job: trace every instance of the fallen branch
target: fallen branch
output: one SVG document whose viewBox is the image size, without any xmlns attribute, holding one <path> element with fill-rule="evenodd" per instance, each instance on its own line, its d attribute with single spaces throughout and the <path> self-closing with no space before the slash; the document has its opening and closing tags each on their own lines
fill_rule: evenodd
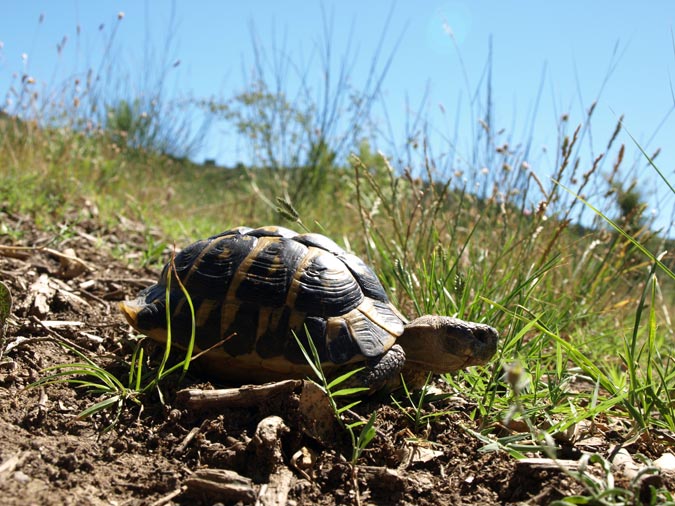
<svg viewBox="0 0 675 506">
<path fill-rule="evenodd" d="M 197 412 L 201 411 L 248 408 L 257 408 L 262 416 L 280 415 L 293 427 L 299 429 L 307 435 L 320 441 L 332 441 L 340 429 L 326 396 L 319 386 L 309 380 L 286 380 L 262 385 L 246 385 L 236 388 L 209 390 L 191 388 L 177 391 L 175 402 L 176 406 Z"/>
<path fill-rule="evenodd" d="M 189 389 L 181 390 L 176 393 L 176 403 L 190 410 L 200 411 L 227 408 L 248 408 L 257 406 L 262 402 L 269 402 L 273 398 L 290 396 L 293 392 L 301 389 L 303 385 L 303 380 L 286 380 L 284 381 L 259 385 L 246 385 L 236 388 L 208 390 L 198 389 Z"/>
<path fill-rule="evenodd" d="M 29 256 L 23 253 L 34 252 L 44 252 L 56 257 L 67 262 L 78 264 L 86 271 L 93 271 L 94 269 L 90 264 L 72 254 L 63 253 L 57 250 L 47 247 L 14 246 L 0 245 L 0 255 L 21 259 L 25 259 Z"/>
</svg>

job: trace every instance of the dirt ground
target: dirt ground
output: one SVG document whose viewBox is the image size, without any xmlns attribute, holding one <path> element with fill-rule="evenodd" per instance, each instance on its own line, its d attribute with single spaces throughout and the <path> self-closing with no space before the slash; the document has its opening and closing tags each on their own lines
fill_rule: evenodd
<svg viewBox="0 0 675 506">
<path fill-rule="evenodd" d="M 307 384 L 297 383 L 270 400 L 246 407 L 194 408 L 179 391 L 189 388 L 212 389 L 212 385 L 197 377 L 162 384 L 162 397 L 156 393 L 144 397 L 142 407 L 130 401 L 113 429 L 105 433 L 114 410 L 81 419 L 76 415 L 101 398 L 66 383 L 26 389 L 29 384 L 45 376 L 44 367 L 76 361 L 77 357 L 58 343 L 69 343 L 108 369 L 123 375 L 133 347 L 131 331 L 117 309 L 116 302 L 134 295 L 157 277 L 157 272 L 127 267 L 133 244 L 142 244 L 142 225 L 123 222 L 118 230 L 106 231 L 84 221 L 61 231 L 59 244 L 54 242 L 57 233 L 38 230 L 27 218 L 1 211 L 0 279 L 10 288 L 14 303 L 4 339 L 4 355 L 0 363 L 0 503 L 6 505 L 152 505 L 279 504 L 544 504 L 583 490 L 579 484 L 557 468 L 530 461 L 520 462 L 501 451 L 480 451 L 486 445 L 470 432 L 480 428 L 468 417 L 472 405 L 458 393 L 425 409 L 449 411 L 418 430 L 399 409 L 371 398 L 356 409 L 364 418 L 377 409 L 377 434 L 354 468 L 348 462 L 351 445 L 347 433 L 328 419 L 316 424 L 324 414 L 322 397 L 303 398 Z M 559 457 L 572 460 L 580 458 L 579 448 L 569 444 Z M 610 441 L 599 441 L 594 451 L 607 452 Z M 63 255 L 74 255 L 81 261 L 65 260 Z"/>
</svg>

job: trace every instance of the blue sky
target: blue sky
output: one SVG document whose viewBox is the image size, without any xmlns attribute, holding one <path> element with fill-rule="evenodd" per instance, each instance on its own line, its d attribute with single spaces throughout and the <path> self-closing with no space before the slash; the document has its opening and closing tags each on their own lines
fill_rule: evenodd
<svg viewBox="0 0 675 506">
<path fill-rule="evenodd" d="M 242 90 L 244 70 L 252 63 L 251 22 L 263 47 L 282 46 L 298 61 L 307 60 L 322 35 L 322 8 L 332 20 L 334 50 L 337 56 L 349 42 L 358 50 L 353 81 L 365 76 L 392 4 L 393 9 L 384 40 L 384 53 L 391 51 L 401 37 L 383 87 L 384 106 L 397 135 L 402 135 L 406 114 L 406 97 L 416 105 L 428 89 L 427 115 L 438 133 L 450 128 L 459 107 L 467 130 L 478 121 L 470 117 L 466 97 L 476 86 L 485 66 L 489 38 L 493 38 L 493 86 L 496 130 L 503 127 L 513 132 L 514 141 L 526 129 L 545 67 L 544 85 L 535 125 L 535 150 L 555 149 L 558 117 L 569 112 L 572 124 L 580 122 L 592 101 L 600 96 L 592 128 L 600 149 L 612 132 L 620 114 L 625 114 L 625 125 L 649 152 L 662 146 L 659 165 L 672 181 L 675 164 L 675 115 L 668 115 L 675 105 L 671 85 L 675 70 L 675 54 L 671 33 L 675 19 L 675 4 L 668 0 L 641 2 L 614 0 L 552 2 L 544 1 L 400 1 L 394 4 L 384 1 L 215 1 L 196 0 L 189 2 L 175 1 L 176 16 L 171 57 L 181 60 L 172 77 L 173 90 L 180 95 L 198 97 L 229 97 Z M 143 71 L 143 52 L 149 38 L 153 47 L 161 48 L 166 36 L 172 2 L 164 1 L 0 1 L 0 92 L 2 97 L 13 72 L 26 72 L 42 84 L 65 78 L 72 69 L 82 69 L 90 55 L 103 50 L 98 26 L 103 22 L 109 31 L 117 22 L 117 12 L 125 12 L 118 28 L 116 56 L 127 66 L 132 80 Z M 220 163 L 231 164 L 244 157 L 231 133 L 216 127 L 196 158 L 216 158 Z M 637 173 L 642 190 L 652 199 L 652 211 L 670 219 L 672 200 L 658 189 L 663 187 L 654 172 Z M 67 35 L 67 49 L 58 59 L 55 45 Z M 445 29 L 451 28 L 460 49 L 457 53 Z M 459 149 L 469 149 L 469 137 L 459 140 Z M 629 136 L 622 134 L 620 140 L 633 152 Z M 542 158 L 542 178 L 550 169 Z M 75 35 L 78 24 L 82 30 L 79 38 Z M 458 53 L 467 71 L 464 76 Z"/>
</svg>

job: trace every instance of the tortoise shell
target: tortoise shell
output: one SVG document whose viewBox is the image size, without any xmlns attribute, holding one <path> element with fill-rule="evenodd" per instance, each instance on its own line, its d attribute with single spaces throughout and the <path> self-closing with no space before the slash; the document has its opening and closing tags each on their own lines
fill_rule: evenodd
<svg viewBox="0 0 675 506">
<path fill-rule="evenodd" d="M 194 307 L 196 324 L 195 351 L 213 348 L 199 359 L 209 374 L 227 380 L 269 381 L 294 375 L 300 376 L 308 373 L 309 367 L 296 340 L 296 335 L 307 349 L 307 336 L 312 339 L 326 372 L 347 364 L 374 359 L 383 355 L 403 332 L 405 320 L 389 301 L 383 287 L 374 273 L 361 259 L 345 251 L 327 237 L 313 233 L 300 234 L 282 227 L 269 226 L 255 229 L 239 227 L 187 246 L 175 258 L 175 272 L 190 295 Z M 131 326 L 160 342 L 166 342 L 166 287 L 170 264 L 166 264 L 158 282 L 142 291 L 136 300 L 123 302 L 121 307 Z M 182 347 L 186 347 L 191 331 L 191 317 L 188 303 L 174 276 L 170 285 L 170 305 L 172 341 Z"/>
</svg>

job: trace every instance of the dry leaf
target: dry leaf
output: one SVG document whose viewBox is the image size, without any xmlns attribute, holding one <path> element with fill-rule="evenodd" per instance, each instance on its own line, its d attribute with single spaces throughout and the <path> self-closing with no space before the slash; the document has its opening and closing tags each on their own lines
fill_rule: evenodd
<svg viewBox="0 0 675 506">
<path fill-rule="evenodd" d="M 71 248 L 68 248 L 63 251 L 63 255 L 59 257 L 59 261 L 60 265 L 59 274 L 63 279 L 72 279 L 82 274 L 87 270 L 85 265 L 77 256 L 75 250 Z"/>
<path fill-rule="evenodd" d="M 32 312 L 39 317 L 43 317 L 49 314 L 51 301 L 52 301 L 55 293 L 54 287 L 50 286 L 48 274 L 41 274 L 38 278 L 29 288 L 30 294 L 32 301 Z"/>
</svg>

